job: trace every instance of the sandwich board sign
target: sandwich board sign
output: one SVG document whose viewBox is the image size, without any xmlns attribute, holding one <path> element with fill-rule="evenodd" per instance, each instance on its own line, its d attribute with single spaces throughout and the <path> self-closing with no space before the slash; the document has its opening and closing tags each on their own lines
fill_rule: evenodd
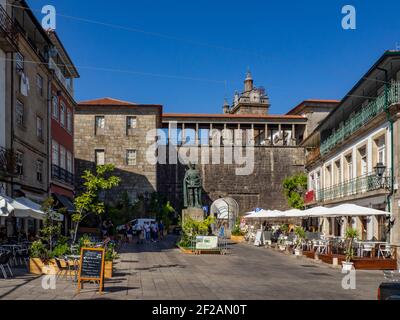
<svg viewBox="0 0 400 320">
<path fill-rule="evenodd" d="M 105 255 L 105 248 L 82 248 L 81 250 L 79 270 L 78 279 L 78 287 L 77 292 L 79 293 L 83 286 L 83 282 L 91 281 L 95 281 L 99 283 L 99 292 L 102 293 L 104 289 L 104 277 Z"/>
<path fill-rule="evenodd" d="M 254 245 L 257 246 L 265 245 L 264 244 L 264 238 L 262 230 L 258 230 L 256 234 Z"/>
</svg>

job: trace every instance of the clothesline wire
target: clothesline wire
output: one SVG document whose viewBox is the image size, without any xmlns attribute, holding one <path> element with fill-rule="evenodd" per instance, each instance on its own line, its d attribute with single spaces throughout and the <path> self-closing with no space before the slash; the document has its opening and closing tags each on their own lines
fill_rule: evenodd
<svg viewBox="0 0 400 320">
<path fill-rule="evenodd" d="M 145 72 L 132 70 L 128 70 L 109 68 L 104 67 L 82 66 L 75 66 L 79 69 L 84 69 L 96 71 L 111 72 L 128 74 L 139 75 L 154 77 L 166 78 L 184 80 L 189 80 L 205 82 L 216 83 L 226 85 L 226 80 L 216 80 L 212 79 L 200 78 L 185 76 L 178 75 L 164 74 Z M 36 64 L 41 65 L 48 66 L 48 63 L 44 62 L 36 61 L 24 60 L 24 63 Z M 17 61 L 16 59 L 8 58 L 0 58 L 0 60 L 5 61 Z M 53 63 L 59 67 L 72 67 L 69 65 L 59 64 Z"/>
<path fill-rule="evenodd" d="M 225 50 L 235 52 L 249 54 L 256 56 L 260 58 L 268 58 L 264 55 L 256 52 L 251 52 L 241 49 L 229 47 L 203 42 L 196 41 L 188 39 L 165 34 L 145 30 L 141 29 L 124 26 L 101 21 L 95 20 L 74 16 L 62 14 L 56 13 L 57 16 L 82 22 L 94 24 L 116 29 L 118 29 L 130 32 L 139 33 L 151 36 L 156 37 L 177 41 L 189 43 L 195 45 L 203 46 L 213 48 Z M 29 10 L 37 12 L 42 13 L 40 9 L 26 8 L 21 6 L 10 4 L 6 4 L 9 6 L 25 10 Z"/>
</svg>

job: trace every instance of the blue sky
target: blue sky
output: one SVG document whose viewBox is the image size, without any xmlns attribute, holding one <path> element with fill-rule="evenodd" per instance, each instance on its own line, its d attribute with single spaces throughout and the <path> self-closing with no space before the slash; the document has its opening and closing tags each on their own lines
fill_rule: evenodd
<svg viewBox="0 0 400 320">
<path fill-rule="evenodd" d="M 77 101 L 107 96 L 139 103 L 162 104 L 165 112 L 221 113 L 224 96 L 231 102 L 235 90 L 242 90 L 246 70 L 250 68 L 257 86 L 265 86 L 272 104 L 271 114 L 285 113 L 304 99 L 318 98 L 325 99 L 341 99 L 385 50 L 396 48 L 396 43 L 400 44 L 400 1 L 391 0 L 329 1 L 312 0 L 296 1 L 235 1 L 231 0 L 203 1 L 154 0 L 150 1 L 124 0 L 28 0 L 29 4 L 39 17 L 41 7 L 46 4 L 54 5 L 59 15 L 57 21 L 57 31 L 82 76 L 75 84 Z M 343 30 L 341 26 L 341 8 L 347 4 L 355 5 L 357 12 L 357 30 Z M 84 21 L 75 18 L 81 18 L 128 27 L 123 29 Z"/>
</svg>

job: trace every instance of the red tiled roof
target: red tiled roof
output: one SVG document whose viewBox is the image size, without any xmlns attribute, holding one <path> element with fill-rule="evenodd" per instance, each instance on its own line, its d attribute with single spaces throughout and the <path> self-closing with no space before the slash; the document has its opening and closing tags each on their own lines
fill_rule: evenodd
<svg viewBox="0 0 400 320">
<path fill-rule="evenodd" d="M 315 99 L 308 99 L 303 101 L 287 113 L 287 115 L 293 114 L 302 108 L 307 106 L 307 103 L 315 103 L 328 104 L 332 104 L 332 108 L 333 107 L 341 102 L 337 100 L 333 100 Z"/>
<path fill-rule="evenodd" d="M 178 114 L 170 113 L 168 114 L 162 114 L 163 118 L 218 118 L 239 119 L 241 118 L 246 119 L 250 118 L 255 119 L 253 118 L 262 119 L 304 119 L 304 117 L 297 115 L 268 115 L 246 114 Z"/>
<path fill-rule="evenodd" d="M 106 98 L 102 98 L 91 100 L 79 102 L 78 105 L 82 105 L 89 106 L 89 105 L 96 106 L 127 106 L 138 105 L 135 103 L 129 102 L 111 98 L 107 97 Z"/>
</svg>

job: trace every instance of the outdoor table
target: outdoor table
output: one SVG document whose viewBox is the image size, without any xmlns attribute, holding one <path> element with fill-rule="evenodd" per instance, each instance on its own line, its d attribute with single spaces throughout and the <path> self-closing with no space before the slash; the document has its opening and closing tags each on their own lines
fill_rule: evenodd
<svg viewBox="0 0 400 320">
<path fill-rule="evenodd" d="M 72 260 L 74 265 L 74 274 L 75 272 L 74 278 L 74 282 L 76 282 L 78 281 L 77 276 L 77 268 L 79 265 L 80 255 L 67 255 L 66 257 L 68 260 Z"/>
</svg>

